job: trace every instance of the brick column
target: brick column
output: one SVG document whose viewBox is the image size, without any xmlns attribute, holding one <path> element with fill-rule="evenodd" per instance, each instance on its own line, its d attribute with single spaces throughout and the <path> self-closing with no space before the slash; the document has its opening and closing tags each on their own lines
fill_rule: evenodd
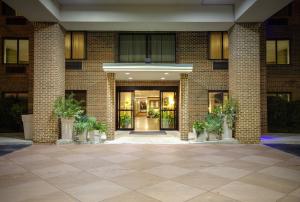
<svg viewBox="0 0 300 202">
<path fill-rule="evenodd" d="M 231 96 L 237 100 L 239 107 L 236 126 L 235 137 L 242 143 L 259 143 L 261 132 L 261 80 L 260 47 L 261 25 L 257 23 L 237 23 L 229 30 L 229 46 L 230 50 L 229 63 L 229 92 Z"/>
<path fill-rule="evenodd" d="M 115 74 L 113 73 L 108 73 L 107 76 L 107 127 L 108 125 L 107 137 L 109 140 L 113 140 L 114 139 L 115 125 L 115 99 L 116 89 L 115 78 Z"/>
<path fill-rule="evenodd" d="M 180 81 L 180 90 L 179 109 L 179 129 L 182 141 L 183 140 L 188 140 L 189 126 L 189 120 L 188 96 L 188 74 L 181 74 Z"/>
<path fill-rule="evenodd" d="M 59 24 L 53 23 L 33 23 L 34 27 L 34 77 L 33 91 L 34 89 L 33 102 L 33 141 L 41 143 L 54 143 L 58 138 L 58 120 L 53 114 L 53 105 L 58 96 L 64 96 L 65 88 L 65 71 L 64 48 L 64 33 Z"/>
</svg>

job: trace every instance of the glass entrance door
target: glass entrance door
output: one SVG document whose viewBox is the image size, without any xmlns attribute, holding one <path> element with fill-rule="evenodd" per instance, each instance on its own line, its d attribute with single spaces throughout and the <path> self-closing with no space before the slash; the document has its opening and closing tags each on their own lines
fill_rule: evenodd
<svg viewBox="0 0 300 202">
<path fill-rule="evenodd" d="M 119 92 L 118 93 L 118 111 L 117 115 L 118 119 L 118 127 L 116 128 L 123 129 L 134 130 L 134 91 L 121 91 Z"/>
<path fill-rule="evenodd" d="M 161 129 L 164 130 L 172 130 L 177 129 L 177 95 L 175 91 L 161 91 L 161 96 L 160 94 L 161 100 L 161 106 L 160 121 Z"/>
</svg>

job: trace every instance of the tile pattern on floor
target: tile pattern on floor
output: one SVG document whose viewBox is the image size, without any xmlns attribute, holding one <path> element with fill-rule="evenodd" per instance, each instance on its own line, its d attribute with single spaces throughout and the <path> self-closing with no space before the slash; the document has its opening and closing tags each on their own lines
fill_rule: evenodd
<svg viewBox="0 0 300 202">
<path fill-rule="evenodd" d="M 1 201 L 10 202 L 60 201 L 67 202 L 71 201 L 96 202 L 141 202 L 177 202 L 242 201 L 246 202 L 300 201 L 300 158 L 262 145 L 231 145 L 213 144 L 209 145 L 195 144 L 179 144 L 175 145 L 151 144 L 105 144 L 103 145 L 33 145 L 2 156 L 0 160 L 0 191 Z"/>
</svg>

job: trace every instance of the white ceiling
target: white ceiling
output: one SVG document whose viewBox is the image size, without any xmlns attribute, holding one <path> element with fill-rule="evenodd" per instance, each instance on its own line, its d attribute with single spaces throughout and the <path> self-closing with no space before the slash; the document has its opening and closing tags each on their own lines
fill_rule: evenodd
<svg viewBox="0 0 300 202">
<path fill-rule="evenodd" d="M 262 22 L 274 14 L 293 0 L 194 0 L 25 0 L 3 0 L 21 14 L 31 21 L 44 22 L 58 22 L 67 30 L 104 31 L 227 31 L 236 22 Z"/>
</svg>

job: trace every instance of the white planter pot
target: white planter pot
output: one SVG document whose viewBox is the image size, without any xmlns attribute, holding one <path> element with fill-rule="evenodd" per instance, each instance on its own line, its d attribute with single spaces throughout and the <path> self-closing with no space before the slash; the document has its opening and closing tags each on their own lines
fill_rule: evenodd
<svg viewBox="0 0 300 202">
<path fill-rule="evenodd" d="M 61 118 L 61 129 L 62 139 L 72 140 L 73 128 L 74 123 L 75 119 L 74 118 L 64 119 L 66 118 Z"/>
<path fill-rule="evenodd" d="M 229 140 L 233 139 L 232 136 L 232 129 L 229 128 L 226 120 L 226 118 L 225 116 L 223 123 L 223 130 L 222 139 L 225 140 Z"/>
<path fill-rule="evenodd" d="M 94 130 L 90 132 L 89 133 L 89 141 L 94 142 L 92 143 L 99 144 L 100 143 L 100 139 L 101 135 L 98 130 Z"/>
<path fill-rule="evenodd" d="M 31 114 L 27 114 L 29 115 L 22 115 L 22 119 L 24 132 L 24 139 L 26 140 L 30 140 L 32 139 L 33 129 L 32 125 L 33 121 L 32 123 L 33 115 Z"/>
<path fill-rule="evenodd" d="M 215 141 L 219 140 L 218 137 L 218 135 L 213 133 L 209 133 L 208 136 L 208 141 Z"/>
<path fill-rule="evenodd" d="M 105 142 L 107 139 L 107 135 L 105 133 L 101 133 L 101 139 L 100 137 L 101 141 L 101 142 Z"/>
<path fill-rule="evenodd" d="M 88 133 L 85 129 L 85 131 L 78 135 L 78 141 L 81 142 L 86 142 L 87 140 L 87 133 Z"/>
<path fill-rule="evenodd" d="M 199 135 L 197 139 L 197 141 L 202 142 L 207 141 L 208 135 L 205 129 L 204 132 Z"/>
</svg>

